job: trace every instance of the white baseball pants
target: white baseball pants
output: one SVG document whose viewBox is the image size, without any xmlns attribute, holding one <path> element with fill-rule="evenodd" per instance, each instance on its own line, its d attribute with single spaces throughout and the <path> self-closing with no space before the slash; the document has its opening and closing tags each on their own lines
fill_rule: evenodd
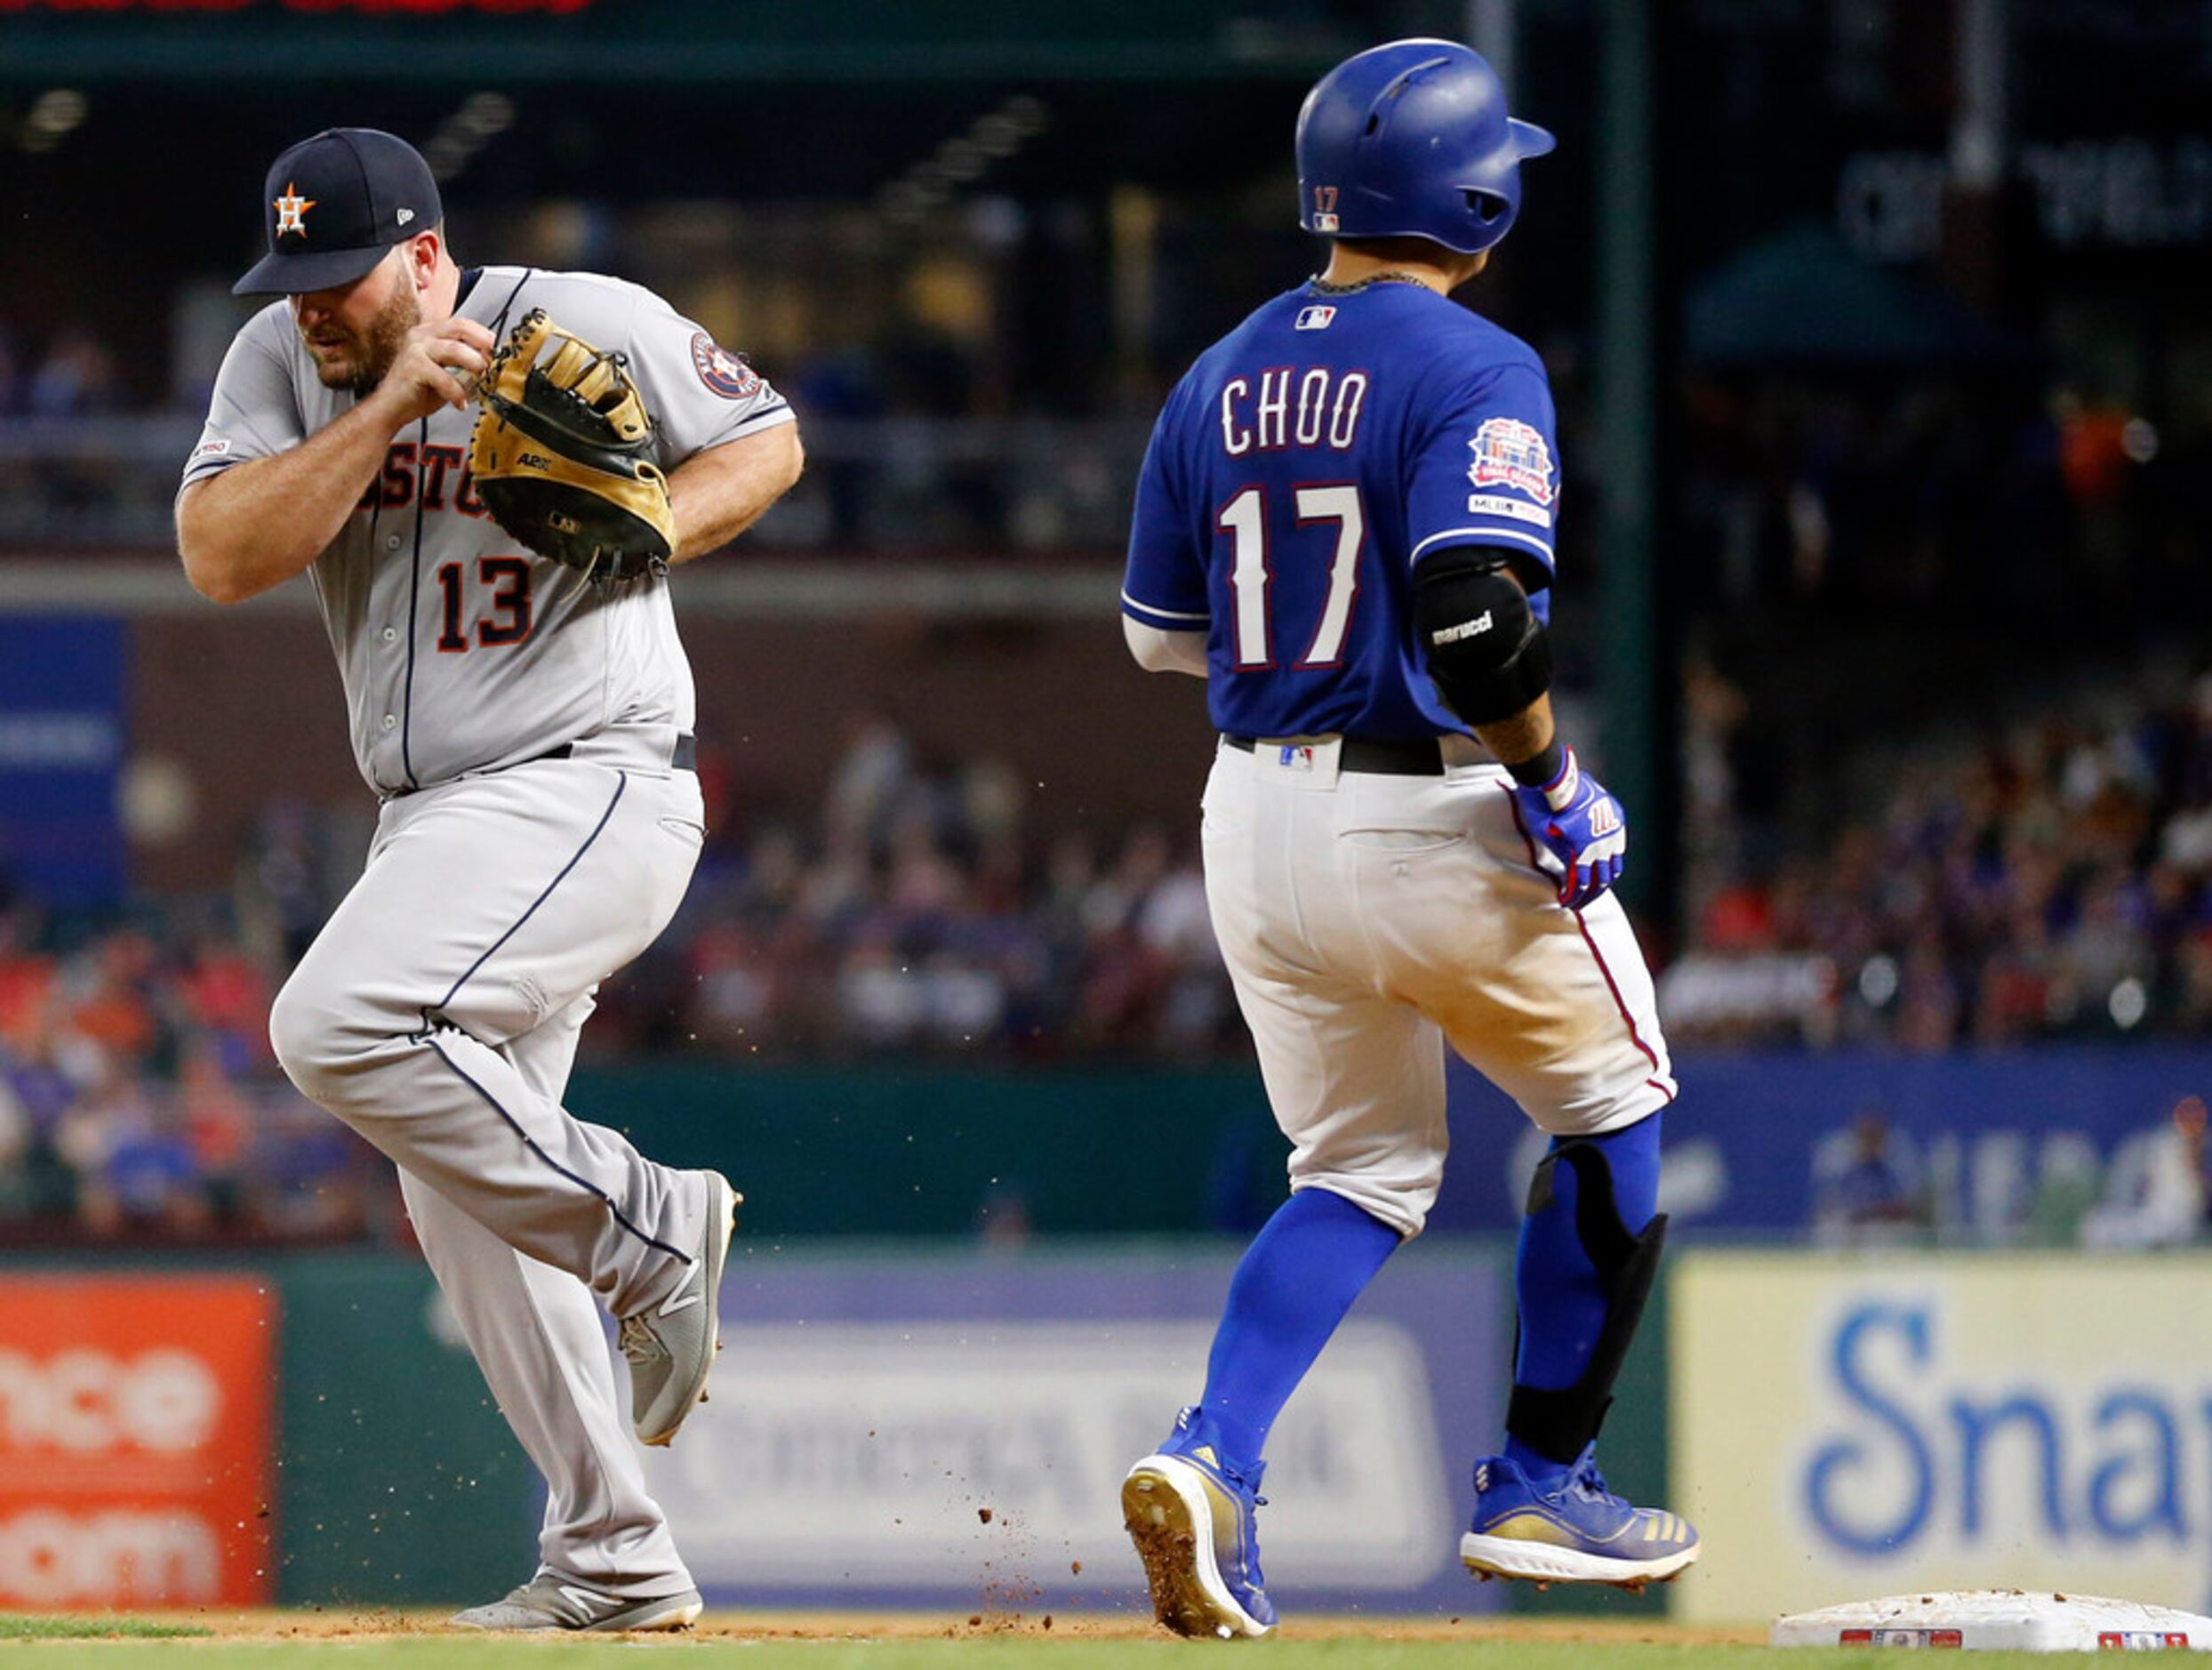
<svg viewBox="0 0 2212 1670">
<path fill-rule="evenodd" d="M 1556 881 L 1517 823 L 1509 775 L 1496 764 L 1455 766 L 1439 777 L 1339 771 L 1337 740 L 1220 749 L 1204 795 L 1202 839 L 1211 918 L 1250 1028 L 1275 1117 L 1292 1143 L 1291 1188 L 1327 1187 L 1410 1237 L 1420 1232 L 1439 1187 L 1447 1144 L 1443 1041 L 1513 1098 L 1538 1127 L 1555 1135 L 1598 1134 L 1632 1124 L 1671 1101 L 1676 1090 L 1647 967 L 1620 903 L 1608 894 L 1576 913 L 1558 904 Z"/>
</svg>

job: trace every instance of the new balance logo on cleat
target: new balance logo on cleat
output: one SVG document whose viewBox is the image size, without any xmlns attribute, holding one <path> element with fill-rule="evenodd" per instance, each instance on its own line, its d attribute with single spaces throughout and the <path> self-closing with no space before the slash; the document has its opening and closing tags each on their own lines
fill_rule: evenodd
<svg viewBox="0 0 2212 1670">
<path fill-rule="evenodd" d="M 639 1441 L 652 1446 L 666 1445 L 694 1407 L 703 1401 L 708 1377 L 719 1347 L 717 1299 L 737 1207 L 741 1199 L 717 1172 L 692 1173 L 701 1181 L 707 1196 L 701 1233 L 689 1269 L 676 1292 L 661 1302 L 621 1320 L 618 1344 L 630 1365 L 633 1420 Z"/>
</svg>

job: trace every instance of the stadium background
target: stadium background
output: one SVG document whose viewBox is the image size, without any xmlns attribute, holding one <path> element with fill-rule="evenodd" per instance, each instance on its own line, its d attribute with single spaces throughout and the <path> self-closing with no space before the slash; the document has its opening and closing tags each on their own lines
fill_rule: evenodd
<svg viewBox="0 0 2212 1670">
<path fill-rule="evenodd" d="M 1132 1603 L 1110 1481 L 1191 1388 L 1234 1250 L 1277 1198 L 1282 1158 L 1205 926 L 1190 813 L 1211 743 L 1195 688 L 1127 664 L 1113 609 L 1125 505 L 1151 410 L 1193 351 L 1314 262 L 1294 224 L 1288 134 L 1303 87 L 1349 51 L 1403 33 L 1471 38 L 1563 142 L 1474 303 L 1539 346 L 1554 372 L 1567 472 L 1559 623 L 1570 727 L 1633 812 L 1630 899 L 1655 966 L 1686 1095 L 1669 1119 L 1678 1257 L 1607 1438 L 1614 1481 L 1702 1521 L 1712 1554 L 1662 1606 L 1708 1619 L 1944 1583 L 2059 1585 L 2204 1608 L 2212 1595 L 2212 1351 L 2198 1343 L 2212 982 L 2212 666 L 2207 641 L 2212 9 L 2200 0 L 1278 0 L 762 4 L 614 0 L 0 0 L 0 1599 L 42 1605 L 209 1600 L 398 1604 L 483 1599 L 530 1558 L 531 1481 L 440 1312 L 379 1164 L 282 1083 L 263 1036 L 268 998 L 354 870 L 373 807 L 346 759 L 337 684 L 303 588 L 218 612 L 182 582 L 167 507 L 260 234 L 254 189 L 284 143 L 337 122 L 391 127 L 434 159 L 461 257 L 595 267 L 649 283 L 757 362 L 801 409 L 810 474 L 743 546 L 679 577 L 715 834 L 683 918 L 604 998 L 572 1100 L 675 1161 L 724 1165 L 751 1200 L 729 1305 L 732 1383 L 656 1474 L 709 1596 L 1047 1611 Z M 1431 1237 L 1386 1273 L 1281 1431 L 1269 1568 L 1286 1606 L 1456 1613 L 1505 1603 L 1449 1560 L 1468 1460 L 1496 1425 L 1511 1332 L 1507 1249 L 1531 1147 L 1511 1109 L 1460 1083 L 1454 1169 Z"/>
</svg>

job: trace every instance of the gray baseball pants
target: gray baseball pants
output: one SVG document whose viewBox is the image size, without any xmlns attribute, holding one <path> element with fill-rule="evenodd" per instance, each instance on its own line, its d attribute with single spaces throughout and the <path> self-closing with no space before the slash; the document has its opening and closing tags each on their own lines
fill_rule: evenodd
<svg viewBox="0 0 2212 1670">
<path fill-rule="evenodd" d="M 703 839 L 700 786 L 690 772 L 648 772 L 579 759 L 541 761 L 439 785 L 385 802 L 365 870 L 286 984 L 272 1009 L 271 1040 L 292 1081 L 395 1161 L 422 1248 L 502 1412 L 549 1487 L 540 1553 L 545 1568 L 609 1594 L 641 1600 L 692 1586 L 660 1509 L 647 1493 L 621 1401 L 601 1309 L 621 1317 L 660 1299 L 681 1281 L 705 1229 L 706 1193 L 697 1176 L 649 1161 L 616 1131 L 576 1120 L 560 1101 L 597 984 L 651 944 L 681 902 Z"/>
</svg>

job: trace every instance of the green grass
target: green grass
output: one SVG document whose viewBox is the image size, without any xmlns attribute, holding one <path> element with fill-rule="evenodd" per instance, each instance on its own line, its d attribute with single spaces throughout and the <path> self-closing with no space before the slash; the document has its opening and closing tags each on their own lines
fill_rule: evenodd
<svg viewBox="0 0 2212 1670">
<path fill-rule="evenodd" d="M 59 1617 L 0 1613 L 0 1641 L 55 1641 L 126 1639 L 132 1640 L 159 1640 L 211 1636 L 213 1632 L 203 1626 L 129 1617 L 107 1618 Z"/>
<path fill-rule="evenodd" d="M 1229 1645 L 1166 1641 L 1056 1641 L 1037 1637 L 875 1642 L 703 1640 L 622 1642 L 557 1640 L 276 1641 L 188 1647 L 190 1670 L 230 1666 L 269 1670 L 277 1655 L 317 1655 L 351 1670 L 543 1670 L 551 1663 L 565 1670 L 637 1670 L 641 1654 L 709 1655 L 749 1666 L 790 1663 L 808 1670 L 950 1670 L 982 1661 L 996 1670 L 1102 1670 L 1124 1664 L 1158 1666 L 1174 1655 L 1227 1654 L 1238 1661 L 1222 1670 L 1682 1670 L 1710 1664 L 1720 1670 L 1807 1670 L 1821 1664 L 1857 1666 L 1890 1662 L 1870 1652 L 1682 1644 L 1525 1642 L 1471 1637 L 1463 1641 L 1382 1642 L 1346 1639 Z M 42 1637 L 56 1642 L 39 1655 L 143 1655 L 132 1642 L 68 1639 L 101 1631 L 154 1638 L 207 1634 L 188 1626 L 84 1620 L 11 1619 L 6 1638 L 36 1640 L 40 1622 L 62 1626 Z M 1976 1653 L 1972 1670 L 2050 1670 L 2048 1656 L 2022 1653 Z"/>
</svg>

